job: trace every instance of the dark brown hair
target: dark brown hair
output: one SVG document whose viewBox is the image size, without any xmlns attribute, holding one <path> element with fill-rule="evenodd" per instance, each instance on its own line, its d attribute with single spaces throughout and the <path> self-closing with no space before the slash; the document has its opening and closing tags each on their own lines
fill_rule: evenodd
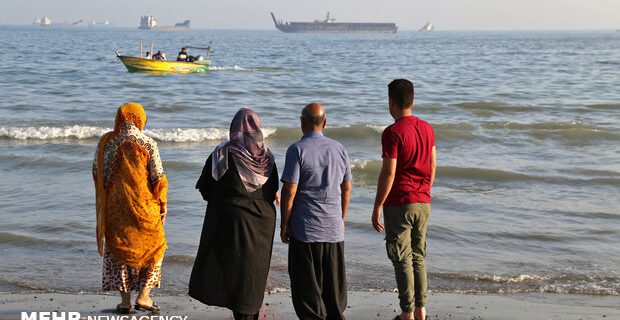
<svg viewBox="0 0 620 320">
<path fill-rule="evenodd" d="M 388 95 L 391 100 L 401 109 L 405 109 L 411 106 L 413 102 L 414 96 L 414 87 L 411 81 L 404 79 L 394 79 L 388 86 Z"/>
</svg>

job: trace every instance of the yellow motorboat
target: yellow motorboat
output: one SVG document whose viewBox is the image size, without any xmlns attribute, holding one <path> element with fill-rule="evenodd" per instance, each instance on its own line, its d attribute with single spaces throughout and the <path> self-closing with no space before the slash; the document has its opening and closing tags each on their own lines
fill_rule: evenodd
<svg viewBox="0 0 620 320">
<path fill-rule="evenodd" d="M 182 74 L 207 72 L 212 62 L 208 59 L 204 59 L 199 55 L 195 61 L 191 62 L 168 60 L 162 60 L 147 58 L 142 58 L 142 43 L 140 46 L 140 57 L 122 55 L 117 51 L 115 51 L 116 55 L 123 63 L 129 72 L 160 73 L 180 73 Z M 209 44 L 208 50 L 209 54 L 211 46 Z M 152 45 L 151 46 L 151 52 L 153 52 Z"/>
<path fill-rule="evenodd" d="M 192 62 L 186 62 L 163 60 L 157 60 L 137 57 L 125 56 L 118 54 L 117 56 L 123 63 L 129 72 L 139 72 L 162 73 L 190 73 L 207 72 L 211 63 L 210 60 L 203 60 Z"/>
</svg>

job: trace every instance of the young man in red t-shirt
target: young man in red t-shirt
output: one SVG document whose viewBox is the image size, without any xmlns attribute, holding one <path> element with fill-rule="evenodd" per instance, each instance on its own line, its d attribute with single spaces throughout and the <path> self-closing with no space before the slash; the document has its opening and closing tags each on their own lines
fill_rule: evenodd
<svg viewBox="0 0 620 320">
<path fill-rule="evenodd" d="M 412 115 L 414 91 L 413 84 L 405 79 L 396 79 L 388 85 L 389 111 L 395 122 L 384 130 L 382 137 L 382 151 L 383 163 L 378 183 L 372 219 L 373 226 L 379 232 L 386 231 L 386 246 L 388 257 L 393 263 L 399 295 L 401 314 L 395 319 L 412 320 L 410 319 L 424 320 L 426 316 L 425 305 L 426 301 L 427 281 L 425 262 L 426 250 L 426 235 L 431 202 L 430 191 L 434 181 L 436 165 L 436 156 L 434 132 L 430 124 Z M 383 206 L 385 229 L 381 221 L 381 212 Z"/>
</svg>

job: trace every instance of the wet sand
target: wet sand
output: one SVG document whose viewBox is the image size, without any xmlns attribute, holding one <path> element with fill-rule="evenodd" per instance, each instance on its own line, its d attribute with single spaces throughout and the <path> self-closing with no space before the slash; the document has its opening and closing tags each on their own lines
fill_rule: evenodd
<svg viewBox="0 0 620 320">
<path fill-rule="evenodd" d="M 460 319 L 471 320 L 494 319 L 510 320 L 515 319 L 620 319 L 620 296 L 589 296 L 561 294 L 493 295 L 433 293 L 428 297 L 428 315 L 431 320 L 445 320 Z M 84 320 L 89 316 L 115 316 L 113 309 L 119 301 L 118 296 L 108 295 L 56 293 L 30 293 L 28 294 L 2 294 L 0 300 L 0 320 L 20 319 L 21 311 L 78 311 Z M 348 308 L 345 314 L 348 319 L 393 319 L 399 312 L 397 294 L 392 292 L 350 292 Z M 162 307 L 162 316 L 187 316 L 186 320 L 195 319 L 232 319 L 231 313 L 228 309 L 206 306 L 187 296 L 155 296 L 154 300 Z M 262 312 L 261 319 L 296 319 L 288 291 L 266 295 Z M 138 318 L 149 314 L 141 312 L 129 314 Z"/>
</svg>

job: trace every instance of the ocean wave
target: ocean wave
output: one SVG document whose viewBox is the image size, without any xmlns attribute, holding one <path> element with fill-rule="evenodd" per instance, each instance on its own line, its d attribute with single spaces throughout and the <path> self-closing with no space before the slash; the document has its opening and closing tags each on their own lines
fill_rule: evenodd
<svg viewBox="0 0 620 320">
<path fill-rule="evenodd" d="M 352 172 L 353 178 L 353 182 L 354 186 L 358 187 L 362 187 L 376 186 L 378 176 L 382 166 L 382 160 L 375 160 L 355 159 L 351 159 L 350 162 L 350 167 Z"/>
<path fill-rule="evenodd" d="M 371 140 L 379 143 L 381 135 L 386 126 L 371 125 L 359 124 L 361 125 L 356 125 L 337 127 L 328 127 L 323 131 L 326 136 L 336 140 Z M 302 134 L 301 129 L 297 127 L 279 127 L 268 137 L 271 139 L 286 140 L 295 140 L 300 138 Z"/>
<path fill-rule="evenodd" d="M 0 137 L 21 140 L 42 140 L 65 139 L 88 139 L 98 137 L 111 130 L 110 128 L 106 128 L 90 126 L 72 125 L 74 126 L 54 127 L 45 126 L 37 127 L 0 127 Z"/>
<path fill-rule="evenodd" d="M 496 182 L 534 182 L 554 184 L 589 185 L 595 185 L 616 186 L 620 184 L 620 179 L 611 177 L 607 178 L 602 177 L 594 178 L 586 178 L 582 179 L 563 176 L 543 176 L 531 175 L 515 172 L 496 169 L 482 168 L 459 167 L 453 166 L 441 166 L 437 168 L 437 180 L 451 179 L 458 180 L 466 180 Z"/>
<path fill-rule="evenodd" d="M 605 65 L 620 65 L 620 61 L 601 60 L 595 62 L 598 64 Z"/>
<path fill-rule="evenodd" d="M 378 173 L 382 166 L 382 160 L 372 160 L 358 159 L 354 159 L 350 161 L 350 166 L 351 170 L 360 172 L 373 173 Z"/>
<path fill-rule="evenodd" d="M 549 233 L 547 234 L 541 234 L 506 232 L 481 232 L 478 234 L 486 236 L 492 239 L 510 239 L 519 240 L 522 242 L 520 243 L 533 241 L 548 242 L 563 242 L 572 240 L 574 236 L 568 235 L 562 235 Z"/>
<path fill-rule="evenodd" d="M 581 109 L 585 112 L 591 112 L 592 110 L 597 111 L 606 111 L 608 110 L 613 111 L 620 110 L 620 103 L 610 103 L 606 104 L 597 104 L 587 105 L 585 109 Z"/>
<path fill-rule="evenodd" d="M 501 283 L 507 284 L 514 283 L 521 283 L 537 281 L 546 281 L 551 279 L 550 276 L 530 274 L 506 275 L 478 274 L 471 274 L 449 273 L 431 273 L 433 277 L 440 279 L 455 280 L 464 280 L 480 282 Z"/>
<path fill-rule="evenodd" d="M 228 138 L 229 130 L 221 128 L 206 128 L 202 129 L 194 128 L 175 128 L 171 129 L 161 129 L 145 130 L 144 133 L 149 136 L 158 141 L 169 142 L 201 142 L 213 140 L 224 140 Z"/>
<path fill-rule="evenodd" d="M 79 140 L 92 139 L 97 139 L 107 132 L 111 131 L 113 128 L 76 125 L 71 126 L 55 127 L 46 126 L 36 127 L 0 127 L 0 138 L 18 140 L 52 140 L 75 139 Z M 170 129 L 160 129 L 144 130 L 145 134 L 158 141 L 183 143 L 190 142 L 201 142 L 217 140 L 224 140 L 228 138 L 229 130 L 224 128 L 172 128 Z M 277 129 L 263 128 L 264 137 L 268 137 L 276 132 Z"/>
<path fill-rule="evenodd" d="M 611 129 L 575 121 L 570 122 L 553 122 L 531 123 L 501 122 L 489 122 L 482 125 L 483 127 L 494 131 L 504 129 L 523 132 L 530 135 L 538 140 L 551 140 L 565 142 L 571 145 L 586 145 L 599 140 L 611 140 L 615 141 L 620 140 L 620 133 Z"/>
<path fill-rule="evenodd" d="M 572 177 L 571 175 L 547 176 L 532 175 L 504 170 L 489 168 L 461 167 L 454 166 L 439 166 L 437 169 L 437 182 L 448 182 L 456 180 L 477 181 L 483 181 L 497 183 L 532 182 L 567 185 L 592 185 L 615 186 L 620 185 L 620 176 L 616 175 L 607 177 L 579 178 Z M 371 160 L 365 159 L 351 159 L 350 165 L 354 178 L 354 184 L 360 178 L 366 182 L 373 184 L 375 183 L 382 166 L 382 160 L 376 159 Z"/>
<path fill-rule="evenodd" d="M 461 109 L 471 111 L 476 113 L 485 112 L 499 112 L 503 113 L 510 112 L 516 113 L 517 112 L 530 112 L 538 108 L 525 105 L 512 105 L 507 103 L 501 102 L 492 102 L 480 101 L 478 102 L 466 102 L 454 104 L 453 106 Z"/>
<path fill-rule="evenodd" d="M 494 140 L 502 136 L 501 131 L 507 130 L 519 132 L 531 136 L 537 140 L 551 140 L 570 145 L 582 145 L 604 140 L 620 141 L 620 132 L 614 129 L 576 122 L 560 122 L 538 123 L 488 122 L 480 125 L 468 123 L 440 123 L 434 125 L 435 135 L 438 141 L 451 144 L 472 141 L 487 141 L 491 136 Z M 86 125 L 68 125 L 66 126 L 34 126 L 22 127 L 0 126 L 0 139 L 21 140 L 68 140 L 75 139 L 80 140 L 97 139 L 112 128 Z M 146 129 L 144 133 L 158 141 L 176 143 L 192 143 L 223 140 L 228 139 L 229 129 L 222 127 L 210 127 L 208 128 L 174 128 Z M 358 124 L 349 126 L 329 127 L 325 129 L 325 135 L 346 144 L 348 141 L 363 142 L 379 146 L 382 132 L 386 127 L 381 125 Z M 297 127 L 273 127 L 262 129 L 265 138 L 284 143 L 289 143 L 300 138 L 303 132 Z M 489 129 L 488 135 L 479 129 Z"/>
<path fill-rule="evenodd" d="M 474 132 L 478 127 L 469 123 L 456 123 L 454 124 L 434 124 L 433 127 L 435 134 L 436 139 L 439 140 L 448 142 L 463 141 L 469 141 L 482 140 L 482 137 L 474 133 Z"/>
<path fill-rule="evenodd" d="M 0 244 L 9 244 L 14 246 L 37 247 L 52 247 L 73 248 L 83 247 L 86 241 L 70 240 L 45 239 L 28 236 L 20 235 L 7 232 L 0 232 Z"/>
<path fill-rule="evenodd" d="M 579 274 L 561 274 L 557 275 L 525 274 L 504 275 L 482 274 L 440 273 L 430 273 L 429 277 L 433 279 L 436 284 L 435 287 L 440 291 L 459 293 L 500 293 L 504 294 L 531 293 L 537 292 L 542 293 L 562 293 L 592 295 L 605 295 L 616 296 L 620 295 L 620 283 L 617 278 Z"/>
</svg>

